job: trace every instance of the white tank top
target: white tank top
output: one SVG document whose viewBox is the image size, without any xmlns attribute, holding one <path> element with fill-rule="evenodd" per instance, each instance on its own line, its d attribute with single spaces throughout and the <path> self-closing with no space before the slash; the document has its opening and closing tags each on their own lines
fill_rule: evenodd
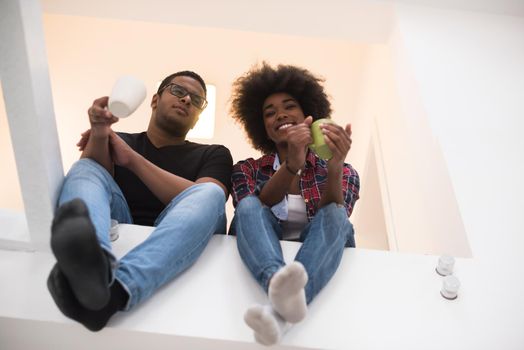
<svg viewBox="0 0 524 350">
<path fill-rule="evenodd" d="M 288 209 L 288 215 L 287 220 L 282 222 L 283 231 L 282 232 L 283 239 L 290 240 L 294 240 L 299 238 L 302 231 L 307 224 L 308 223 L 306 211 L 306 205 L 304 200 L 301 195 L 289 194 L 287 195 Z"/>
</svg>

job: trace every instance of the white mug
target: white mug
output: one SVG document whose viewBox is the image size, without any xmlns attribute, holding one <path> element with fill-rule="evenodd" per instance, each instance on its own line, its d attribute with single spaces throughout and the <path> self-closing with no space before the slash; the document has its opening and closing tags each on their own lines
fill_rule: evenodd
<svg viewBox="0 0 524 350">
<path fill-rule="evenodd" d="M 127 75 L 119 78 L 114 85 L 109 99 L 108 106 L 109 111 L 115 116 L 119 118 L 125 118 L 132 114 L 140 105 L 144 100 L 146 96 L 146 87 L 142 81 L 132 76 Z"/>
</svg>

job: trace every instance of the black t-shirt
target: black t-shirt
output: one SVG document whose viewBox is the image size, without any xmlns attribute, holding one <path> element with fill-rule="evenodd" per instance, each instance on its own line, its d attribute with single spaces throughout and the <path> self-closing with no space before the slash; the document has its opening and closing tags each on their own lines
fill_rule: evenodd
<svg viewBox="0 0 524 350">
<path fill-rule="evenodd" d="M 211 177 L 217 179 L 230 191 L 231 186 L 232 158 L 229 150 L 221 145 L 209 145 L 194 143 L 186 140 L 184 144 L 156 148 L 148 138 L 146 132 L 132 134 L 119 132 L 118 134 L 131 148 L 162 169 L 191 181 L 195 181 L 202 177 Z M 135 174 L 126 168 L 115 165 L 114 174 L 114 179 L 121 189 L 128 204 L 135 224 L 152 226 L 155 220 L 165 207 L 165 206 L 146 186 Z"/>
</svg>

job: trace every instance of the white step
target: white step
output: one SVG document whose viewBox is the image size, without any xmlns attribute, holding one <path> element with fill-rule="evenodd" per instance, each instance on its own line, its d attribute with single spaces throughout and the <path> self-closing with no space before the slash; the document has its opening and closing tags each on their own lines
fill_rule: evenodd
<svg viewBox="0 0 524 350">
<path fill-rule="evenodd" d="M 0 349 L 16 350 L 39 349 L 141 349 L 259 349 L 264 348 L 255 343 L 251 331 L 243 322 L 243 313 L 252 303 L 267 303 L 267 297 L 245 268 L 237 251 L 235 237 L 216 235 L 212 240 L 196 264 L 176 279 L 157 292 L 152 298 L 131 311 L 117 314 L 102 332 L 93 333 L 62 315 L 54 304 L 46 288 L 46 278 L 55 261 L 51 254 L 0 250 Z M 329 284 L 310 305 L 307 318 L 288 332 L 277 349 L 465 349 L 482 342 L 483 336 L 475 337 L 476 330 L 492 323 L 481 318 L 483 294 L 470 293 L 476 284 L 484 284 L 483 276 L 474 270 L 470 259 L 458 259 L 456 265 L 463 282 L 458 299 L 453 301 L 446 300 L 439 294 L 442 279 L 434 270 L 438 257 L 359 249 L 346 249 L 339 269 Z M 120 225 L 114 251 L 120 256 L 146 237 L 153 228 L 133 225 Z M 287 261 L 292 260 L 300 244 L 291 242 L 282 242 L 284 254 Z M 485 334 L 483 338 L 496 339 L 495 334 Z M 503 328 L 494 328 L 493 332 L 500 334 Z"/>
</svg>

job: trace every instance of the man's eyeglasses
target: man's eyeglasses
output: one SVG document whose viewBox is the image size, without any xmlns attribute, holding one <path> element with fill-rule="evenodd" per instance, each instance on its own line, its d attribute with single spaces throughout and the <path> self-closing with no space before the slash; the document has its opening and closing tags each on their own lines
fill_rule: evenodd
<svg viewBox="0 0 524 350">
<path fill-rule="evenodd" d="M 203 110 L 207 106 L 208 102 L 205 98 L 196 94 L 190 92 L 183 87 L 174 83 L 170 83 L 160 90 L 158 94 L 161 94 L 163 90 L 168 89 L 171 94 L 179 98 L 182 98 L 189 95 L 191 99 L 191 104 L 192 104 L 199 109 Z"/>
</svg>

